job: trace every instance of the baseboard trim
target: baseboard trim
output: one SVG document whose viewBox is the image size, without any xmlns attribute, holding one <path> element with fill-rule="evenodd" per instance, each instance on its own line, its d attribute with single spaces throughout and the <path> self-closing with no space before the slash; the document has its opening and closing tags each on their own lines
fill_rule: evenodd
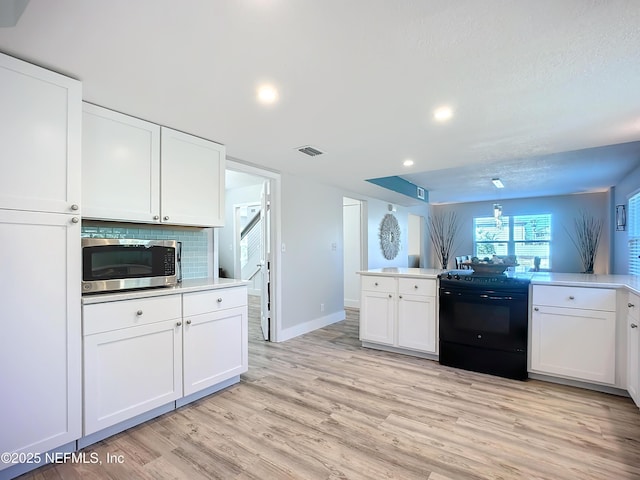
<svg viewBox="0 0 640 480">
<path fill-rule="evenodd" d="M 341 321 L 345 319 L 345 311 L 341 310 L 332 314 L 315 319 L 295 326 L 280 330 L 280 331 L 275 342 L 282 342 L 330 325 Z"/>
</svg>

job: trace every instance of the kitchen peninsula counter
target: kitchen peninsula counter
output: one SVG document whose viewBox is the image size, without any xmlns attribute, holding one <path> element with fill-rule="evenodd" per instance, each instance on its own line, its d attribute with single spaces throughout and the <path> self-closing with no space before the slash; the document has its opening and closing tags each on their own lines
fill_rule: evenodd
<svg viewBox="0 0 640 480">
<path fill-rule="evenodd" d="M 384 267 L 386 268 L 373 269 L 357 272 L 358 274 L 363 275 L 386 276 L 416 278 L 425 278 L 436 279 L 439 274 L 447 271 L 448 270 L 436 269 L 418 268 L 396 267 Z"/>
</svg>

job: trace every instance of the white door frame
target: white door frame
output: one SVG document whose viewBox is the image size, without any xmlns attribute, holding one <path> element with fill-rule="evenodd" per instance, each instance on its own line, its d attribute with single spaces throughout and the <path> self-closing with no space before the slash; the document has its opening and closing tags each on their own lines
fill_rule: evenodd
<svg viewBox="0 0 640 480">
<path fill-rule="evenodd" d="M 280 276 L 281 266 L 281 250 L 275 246 L 281 245 L 281 174 L 242 163 L 233 159 L 227 158 L 226 165 L 226 169 L 232 170 L 258 176 L 270 181 L 271 201 L 271 228 L 270 237 L 272 248 L 270 263 L 271 299 L 270 311 L 271 315 L 270 334 L 270 340 L 273 342 L 278 342 L 281 335 L 281 317 L 280 313 L 281 297 L 281 280 Z"/>
</svg>

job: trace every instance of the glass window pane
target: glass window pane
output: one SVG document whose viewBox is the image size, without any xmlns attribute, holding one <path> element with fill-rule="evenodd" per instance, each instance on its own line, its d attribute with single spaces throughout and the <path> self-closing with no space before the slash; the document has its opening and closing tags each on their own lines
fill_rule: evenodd
<svg viewBox="0 0 640 480">
<path fill-rule="evenodd" d="M 487 241 L 509 241 L 509 217 L 502 217 L 502 226 L 500 227 L 496 226 L 496 221 L 494 217 L 486 217 L 482 218 L 474 218 L 474 233 L 476 242 Z"/>
<path fill-rule="evenodd" d="M 543 214 L 541 215 L 532 215 L 514 216 L 514 241 L 532 241 L 551 240 L 551 214 Z"/>
<path fill-rule="evenodd" d="M 480 242 L 476 243 L 475 254 L 473 254 L 481 260 L 486 257 L 490 257 L 493 255 L 508 255 L 508 243 L 502 242 Z"/>
</svg>

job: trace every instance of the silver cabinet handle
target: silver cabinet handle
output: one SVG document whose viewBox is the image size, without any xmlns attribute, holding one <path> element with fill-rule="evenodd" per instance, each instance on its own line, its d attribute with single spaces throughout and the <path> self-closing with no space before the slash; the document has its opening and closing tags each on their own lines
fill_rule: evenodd
<svg viewBox="0 0 640 480">
<path fill-rule="evenodd" d="M 186 320 L 186 324 L 189 325 L 193 322 L 189 319 L 190 320 Z"/>
<path fill-rule="evenodd" d="M 534 307 L 534 311 L 539 311 L 539 308 L 538 307 Z"/>
<path fill-rule="evenodd" d="M 631 303 L 628 303 L 628 307 L 631 308 L 635 307 L 635 305 Z"/>
<path fill-rule="evenodd" d="M 414 285 L 414 289 L 418 289 L 418 285 Z"/>
<path fill-rule="evenodd" d="M 78 221 L 80 221 L 78 217 L 74 217 L 71 219 L 72 223 L 76 224 L 80 222 Z"/>
<path fill-rule="evenodd" d="M 72 211 L 76 211 L 79 210 L 79 206 L 76 204 L 72 204 L 71 207 L 70 207 Z"/>
<path fill-rule="evenodd" d="M 136 313 L 137 316 L 142 316 L 143 314 L 143 310 L 138 310 Z"/>
<path fill-rule="evenodd" d="M 223 299 L 224 298 L 220 297 L 216 299 L 218 300 L 217 301 L 218 303 L 222 303 Z"/>
<path fill-rule="evenodd" d="M 154 215 L 153 218 L 153 220 L 159 220 L 160 216 L 159 218 L 159 215 Z"/>
<path fill-rule="evenodd" d="M 378 286 L 379 285 L 377 281 L 376 283 L 375 281 L 374 286 Z"/>
<path fill-rule="evenodd" d="M 180 321 L 179 320 L 176 324 L 178 327 L 182 325 L 182 322 Z"/>
<path fill-rule="evenodd" d="M 403 298 L 402 295 L 399 295 L 399 299 L 402 299 Z"/>
<path fill-rule="evenodd" d="M 638 328 L 638 325 L 633 323 L 629 326 L 631 326 L 631 328 Z"/>
<path fill-rule="evenodd" d="M 571 300 L 574 300 L 576 298 L 573 296 L 569 296 L 570 301 Z"/>
<path fill-rule="evenodd" d="M 169 220 L 169 216 L 164 216 L 163 219 L 164 221 L 168 221 Z"/>
<path fill-rule="evenodd" d="M 390 294 L 387 296 L 390 298 L 392 298 L 392 295 Z"/>
</svg>

